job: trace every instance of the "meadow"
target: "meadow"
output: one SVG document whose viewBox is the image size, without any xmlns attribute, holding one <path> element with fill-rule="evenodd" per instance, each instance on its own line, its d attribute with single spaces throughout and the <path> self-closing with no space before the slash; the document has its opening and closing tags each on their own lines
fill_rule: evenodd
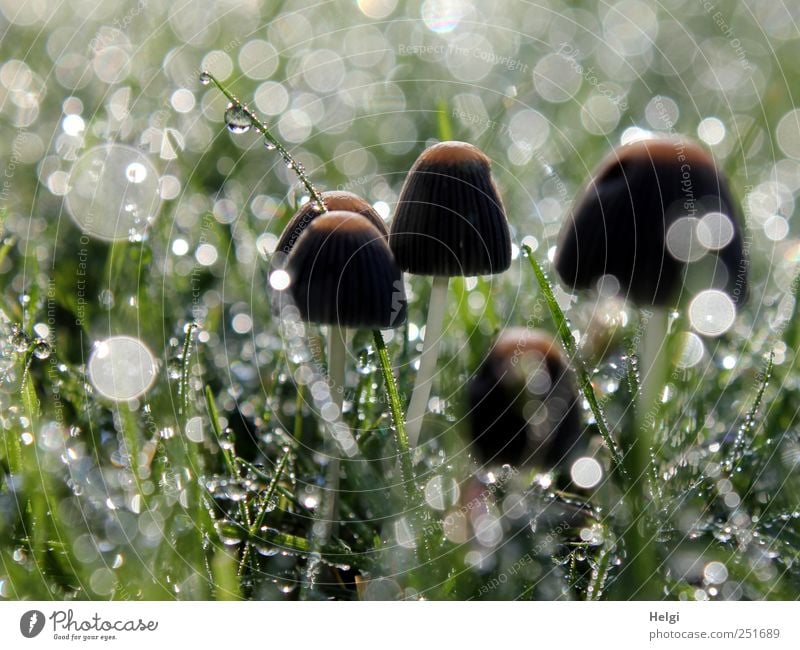
<svg viewBox="0 0 800 650">
<path fill-rule="evenodd" d="M 414 1 L 187 3 L 1 0 L 0 25 L 0 599 L 509 600 L 796 600 L 800 594 L 800 372 L 796 357 L 800 339 L 800 234 L 793 222 L 800 183 L 800 114 L 793 101 L 800 47 L 797 6 L 765 0 L 622 0 L 618 2 L 445 0 Z M 502 273 L 451 277 L 442 301 L 429 276 L 404 274 L 405 321 L 393 328 L 351 328 L 343 346 L 343 390 L 338 398 L 329 390 L 331 327 L 303 321 L 284 295 L 289 281 L 277 263 L 279 238 L 291 216 L 329 190 L 357 193 L 390 228 L 407 173 L 427 146 L 453 140 L 472 143 L 487 155 L 508 222 L 511 258 Z M 644 389 L 638 350 L 653 312 L 607 280 L 584 290 L 567 287 L 555 267 L 560 233 L 597 168 L 616 147 L 652 137 L 689 138 L 706 151 L 729 184 L 741 228 L 742 273 L 747 299 L 699 303 L 708 256 L 682 282 L 661 340 L 667 371 L 648 412 L 635 402 Z M 557 464 L 493 462 L 477 450 L 469 389 L 502 331 L 549 332 L 566 359 L 581 431 L 580 456 Z M 442 307 L 444 329 L 418 441 L 404 423 L 418 370 L 431 304 Z"/>
</svg>

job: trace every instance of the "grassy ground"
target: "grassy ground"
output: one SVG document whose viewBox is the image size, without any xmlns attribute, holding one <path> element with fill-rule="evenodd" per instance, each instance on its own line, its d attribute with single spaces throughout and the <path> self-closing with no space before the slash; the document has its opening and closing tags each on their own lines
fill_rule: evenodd
<svg viewBox="0 0 800 650">
<path fill-rule="evenodd" d="M 117 4 L 81 17 L 61 5 L 51 16 L 3 18 L 0 130 L 5 171 L 0 258 L 0 599 L 296 599 L 300 598 L 569 599 L 660 597 L 671 599 L 796 599 L 800 593 L 800 478 L 797 282 L 798 234 L 792 220 L 800 176 L 800 137 L 793 106 L 798 41 L 776 10 L 725 1 L 712 9 L 674 0 L 655 10 L 637 2 L 618 10 L 567 3 L 500 9 L 479 1 L 448 17 L 402 2 L 385 17 L 355 8 L 288 3 L 193 14 L 188 9 Z M 324 369 L 324 330 L 281 322 L 271 309 L 267 275 L 275 238 L 307 192 L 255 132 L 231 135 L 222 124 L 226 98 L 197 78 L 207 67 L 258 110 L 320 189 L 348 188 L 390 213 L 406 171 L 430 138 L 474 141 L 490 155 L 508 211 L 516 253 L 510 270 L 501 276 L 452 280 L 433 409 L 413 458 L 413 489 L 403 480 L 383 375 L 371 332 L 356 332 L 349 346 L 345 420 L 357 442 L 354 455 L 343 458 L 336 525 L 324 522 L 330 428 L 321 417 L 314 384 Z M 622 496 L 633 487 L 615 467 L 602 431 L 625 453 L 633 425 L 629 406 L 637 380 L 625 348 L 638 334 L 637 312 L 583 293 L 570 302 L 536 270 L 550 271 L 549 253 L 569 203 L 604 154 L 633 126 L 705 136 L 744 207 L 751 299 L 725 336 L 704 339 L 701 361 L 671 373 L 668 398 L 655 417 L 644 531 L 653 536 L 650 586 L 628 570 L 631 516 Z M 502 327 L 542 327 L 563 338 L 576 371 L 584 370 L 586 437 L 605 474 L 593 490 L 564 492 L 559 476 L 477 464 L 470 448 L 464 386 Z M 74 224 L 87 216 L 65 204 L 81 157 L 94 146 L 113 142 L 137 147 L 162 177 L 158 218 L 113 242 L 86 235 Z M 143 341 L 157 362 L 153 386 L 134 400 L 113 400 L 86 372 L 96 343 L 120 334 Z M 410 395 L 431 280 L 409 277 L 409 324 L 384 335 L 403 400 Z M 121 192 L 93 206 L 101 221 L 125 209 Z M 676 358 L 689 322 L 681 312 L 670 331 Z M 723 123 L 723 138 L 708 134 L 710 116 Z M 81 129 L 63 118 L 80 114 Z M 624 16 L 639 26 L 626 32 Z"/>
</svg>

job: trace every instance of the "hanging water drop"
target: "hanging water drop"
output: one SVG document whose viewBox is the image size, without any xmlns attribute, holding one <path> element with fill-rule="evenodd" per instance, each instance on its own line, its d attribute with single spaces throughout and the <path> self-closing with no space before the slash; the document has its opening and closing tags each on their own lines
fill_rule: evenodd
<svg viewBox="0 0 800 650">
<path fill-rule="evenodd" d="M 206 71 L 202 71 L 199 77 L 199 79 L 201 84 L 203 85 L 207 85 L 210 83 L 211 79 L 210 74 Z"/>
<path fill-rule="evenodd" d="M 252 120 L 248 112 L 242 105 L 231 102 L 228 106 L 225 112 L 225 121 L 228 129 L 231 133 L 238 134 L 246 133 L 252 127 Z"/>
<path fill-rule="evenodd" d="M 48 342 L 43 339 L 39 339 L 36 343 L 33 349 L 33 356 L 40 360 L 44 360 L 49 358 L 51 353 L 51 347 Z"/>
<path fill-rule="evenodd" d="M 269 140 L 265 139 L 264 145 L 267 150 L 269 151 L 273 151 L 276 149 L 276 145 L 272 142 Z"/>
</svg>

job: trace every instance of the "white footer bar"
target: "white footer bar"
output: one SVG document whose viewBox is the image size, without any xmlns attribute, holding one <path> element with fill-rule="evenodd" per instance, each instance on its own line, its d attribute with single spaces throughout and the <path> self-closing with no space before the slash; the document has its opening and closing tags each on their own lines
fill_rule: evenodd
<svg viewBox="0 0 800 650">
<path fill-rule="evenodd" d="M 516 647 L 598 648 L 610 643 L 623 650 L 646 648 L 708 648 L 776 650 L 780 648 L 800 649 L 800 602 L 759 603 L 658 603 L 634 602 L 568 603 L 533 602 L 405 603 L 374 602 L 352 603 L 333 602 L 281 603 L 259 602 L 220 603 L 206 602 L 4 602 L 0 604 L 0 637 L 3 648 L 104 648 L 125 649 L 160 648 L 169 643 L 190 643 L 191 650 L 242 648 L 315 648 L 321 650 L 371 648 L 430 648 L 441 642 L 452 648 L 498 648 L 509 642 L 522 643 Z"/>
</svg>

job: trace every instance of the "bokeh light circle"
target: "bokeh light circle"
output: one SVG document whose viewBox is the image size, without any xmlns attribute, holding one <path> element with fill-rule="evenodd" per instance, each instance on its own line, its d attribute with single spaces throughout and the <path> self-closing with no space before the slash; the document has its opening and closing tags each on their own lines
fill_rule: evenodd
<svg viewBox="0 0 800 650">
<path fill-rule="evenodd" d="M 138 339 L 127 336 L 115 336 L 96 343 L 87 364 L 87 374 L 91 383 L 99 394 L 114 401 L 126 401 L 135 399 L 145 393 L 155 381 L 157 370 L 155 358 L 145 344 Z"/>
<path fill-rule="evenodd" d="M 70 173 L 65 203 L 66 210 L 74 221 L 87 235 L 106 241 L 126 240 L 142 236 L 158 214 L 161 198 L 159 192 L 159 177 L 149 158 L 140 151 L 124 144 L 99 145 L 89 150 L 75 162 Z"/>
</svg>

